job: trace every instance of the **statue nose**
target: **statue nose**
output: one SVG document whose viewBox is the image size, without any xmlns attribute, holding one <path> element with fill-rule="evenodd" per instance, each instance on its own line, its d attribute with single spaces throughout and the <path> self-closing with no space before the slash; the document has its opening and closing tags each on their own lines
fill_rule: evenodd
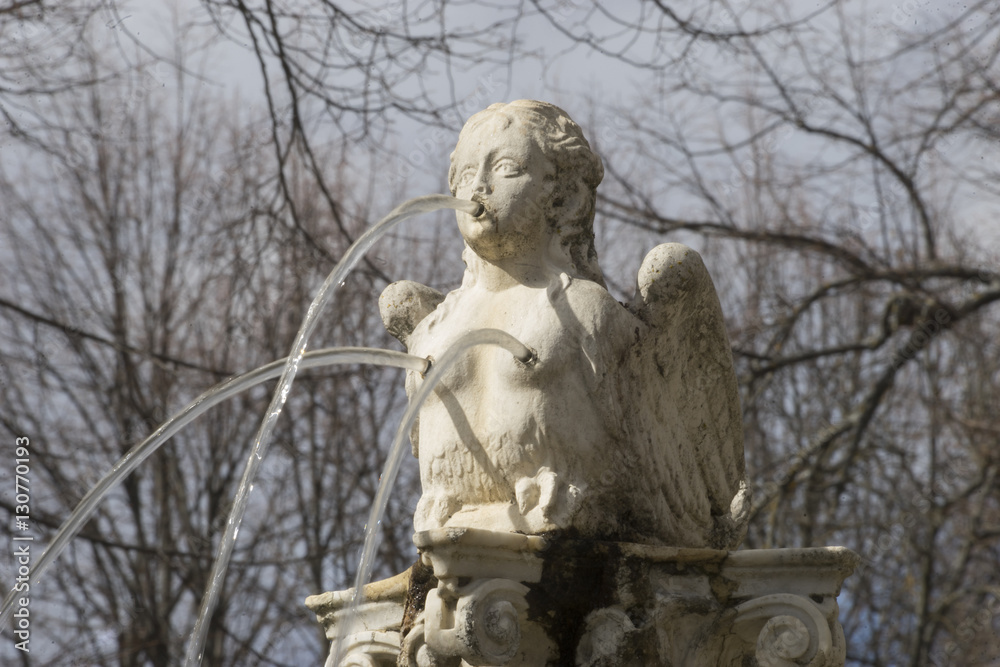
<svg viewBox="0 0 1000 667">
<path fill-rule="evenodd" d="M 491 189 L 487 181 L 487 174 L 485 168 L 478 173 L 473 184 L 473 193 L 482 195 L 491 193 Z"/>
</svg>

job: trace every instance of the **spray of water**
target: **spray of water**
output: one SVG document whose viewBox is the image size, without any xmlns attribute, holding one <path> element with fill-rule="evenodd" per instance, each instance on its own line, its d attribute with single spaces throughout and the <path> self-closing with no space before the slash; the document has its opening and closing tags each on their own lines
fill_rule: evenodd
<svg viewBox="0 0 1000 667">
<path fill-rule="evenodd" d="M 469 332 L 453 344 L 431 367 L 419 389 L 412 397 L 392 443 L 365 529 L 365 540 L 357 572 L 351 605 L 343 621 L 338 624 L 338 634 L 331 652 L 333 660 L 327 664 L 339 666 L 342 659 L 346 637 L 349 630 L 355 623 L 359 608 L 364 598 L 363 587 L 370 581 L 374 563 L 374 557 L 380 538 L 380 525 L 406 449 L 405 442 L 421 407 L 447 371 L 465 351 L 474 346 L 487 344 L 501 347 L 509 352 L 519 361 L 525 364 L 531 364 L 535 361 L 534 353 L 510 334 L 496 329 L 482 329 Z"/>
<path fill-rule="evenodd" d="M 279 376 L 287 363 L 287 359 L 281 359 L 226 381 L 205 392 L 161 425 L 147 438 L 132 448 L 114 466 L 85 496 L 57 532 L 43 554 L 33 565 L 28 574 L 29 585 L 36 585 L 90 518 L 107 495 L 153 453 L 186 425 L 219 403 L 256 385 Z M 365 348 L 336 348 L 309 352 L 302 359 L 301 368 L 310 368 L 342 364 L 372 364 L 402 368 L 423 373 L 430 367 L 427 360 L 395 351 Z M 5 599 L 0 614 L 0 628 L 6 628 L 14 607 L 16 592 L 12 590 Z"/>
<path fill-rule="evenodd" d="M 309 339 L 318 322 L 318 317 L 336 290 L 373 244 L 401 221 L 416 214 L 447 208 L 463 211 L 474 216 L 482 215 L 483 207 L 479 203 L 443 195 L 430 195 L 409 200 L 398 207 L 368 230 L 350 247 L 322 285 L 310 306 L 294 342 L 270 405 L 258 431 L 240 483 L 211 574 L 185 658 L 185 666 L 192 667 L 200 666 L 211 617 L 217 604 L 226 571 L 234 549 L 236 536 L 245 513 L 253 483 L 267 450 L 276 421 L 286 401 Z"/>
</svg>

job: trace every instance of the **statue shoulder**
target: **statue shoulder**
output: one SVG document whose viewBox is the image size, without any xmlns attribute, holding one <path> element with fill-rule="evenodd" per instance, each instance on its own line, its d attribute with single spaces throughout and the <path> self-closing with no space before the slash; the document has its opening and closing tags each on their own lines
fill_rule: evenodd
<svg viewBox="0 0 1000 667">
<path fill-rule="evenodd" d="M 392 283 L 384 289 L 379 298 L 379 307 L 381 318 L 387 331 L 405 345 L 408 345 L 409 338 L 416 326 L 432 312 L 445 298 L 442 293 L 434 289 L 413 281 L 403 280 Z"/>
<path fill-rule="evenodd" d="M 588 366 L 595 370 L 600 370 L 602 375 L 622 362 L 627 350 L 634 344 L 636 327 L 642 325 L 638 318 L 612 296 L 604 286 L 592 281 L 583 279 L 562 280 L 560 294 L 554 294 L 551 288 L 546 296 L 560 325 L 578 342 L 580 351 L 588 361 Z"/>
<path fill-rule="evenodd" d="M 625 305 L 616 300 L 605 287 L 595 282 L 584 279 L 572 279 L 568 284 L 564 281 L 562 288 L 567 302 L 579 321 L 589 328 L 593 327 L 603 329 L 609 326 L 613 327 L 620 324 L 632 324 L 635 318 Z"/>
</svg>

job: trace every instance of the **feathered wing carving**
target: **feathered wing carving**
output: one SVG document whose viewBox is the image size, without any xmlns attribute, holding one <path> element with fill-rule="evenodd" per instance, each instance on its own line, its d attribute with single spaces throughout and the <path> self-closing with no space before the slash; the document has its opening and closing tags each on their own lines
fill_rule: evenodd
<svg viewBox="0 0 1000 667">
<path fill-rule="evenodd" d="M 637 454 L 648 467 L 653 506 L 665 513 L 667 539 L 677 546 L 734 548 L 744 537 L 751 499 L 745 475 L 741 410 L 729 342 L 715 287 L 698 253 L 682 244 L 671 243 L 657 246 L 645 258 L 638 273 L 637 289 L 629 309 L 646 325 L 637 332 L 638 339 L 624 378 L 623 396 L 632 402 L 631 437 Z"/>
<path fill-rule="evenodd" d="M 445 299 L 444 295 L 430 287 L 408 280 L 401 280 L 388 285 L 383 291 L 379 299 L 380 314 L 387 331 L 407 347 L 409 338 L 415 327 Z"/>
</svg>

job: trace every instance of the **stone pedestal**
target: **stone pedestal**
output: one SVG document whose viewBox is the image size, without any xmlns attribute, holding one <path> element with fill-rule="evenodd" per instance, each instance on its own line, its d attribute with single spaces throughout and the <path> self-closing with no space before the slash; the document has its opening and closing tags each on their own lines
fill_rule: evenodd
<svg viewBox="0 0 1000 667">
<path fill-rule="evenodd" d="M 364 589 L 364 599 L 353 614 L 351 608 L 353 590 L 330 592 L 308 597 L 305 602 L 306 606 L 317 614 L 317 619 L 324 628 L 331 645 L 331 650 L 324 667 L 335 667 L 333 653 L 339 632 L 343 634 L 343 645 L 339 667 L 394 667 L 397 663 L 401 642 L 400 630 L 403 620 L 406 597 L 411 583 L 410 570 L 390 579 L 369 584 Z"/>
<path fill-rule="evenodd" d="M 844 664 L 845 647 L 836 599 L 843 582 L 857 564 L 857 555 L 844 548 L 727 551 L 649 546 L 501 533 L 471 529 L 440 529 L 418 533 L 415 537 L 423 565 L 434 572 L 420 584 L 399 577 L 365 588 L 371 596 L 353 622 L 343 617 L 350 593 L 328 593 L 306 601 L 334 640 L 339 623 L 351 622 L 341 664 L 380 667 L 385 665 L 430 666 L 502 665 L 541 667 L 545 665 L 616 666 L 794 666 L 831 667 Z M 404 624 L 405 588 L 412 600 L 427 599 L 423 607 L 411 604 Z"/>
</svg>

